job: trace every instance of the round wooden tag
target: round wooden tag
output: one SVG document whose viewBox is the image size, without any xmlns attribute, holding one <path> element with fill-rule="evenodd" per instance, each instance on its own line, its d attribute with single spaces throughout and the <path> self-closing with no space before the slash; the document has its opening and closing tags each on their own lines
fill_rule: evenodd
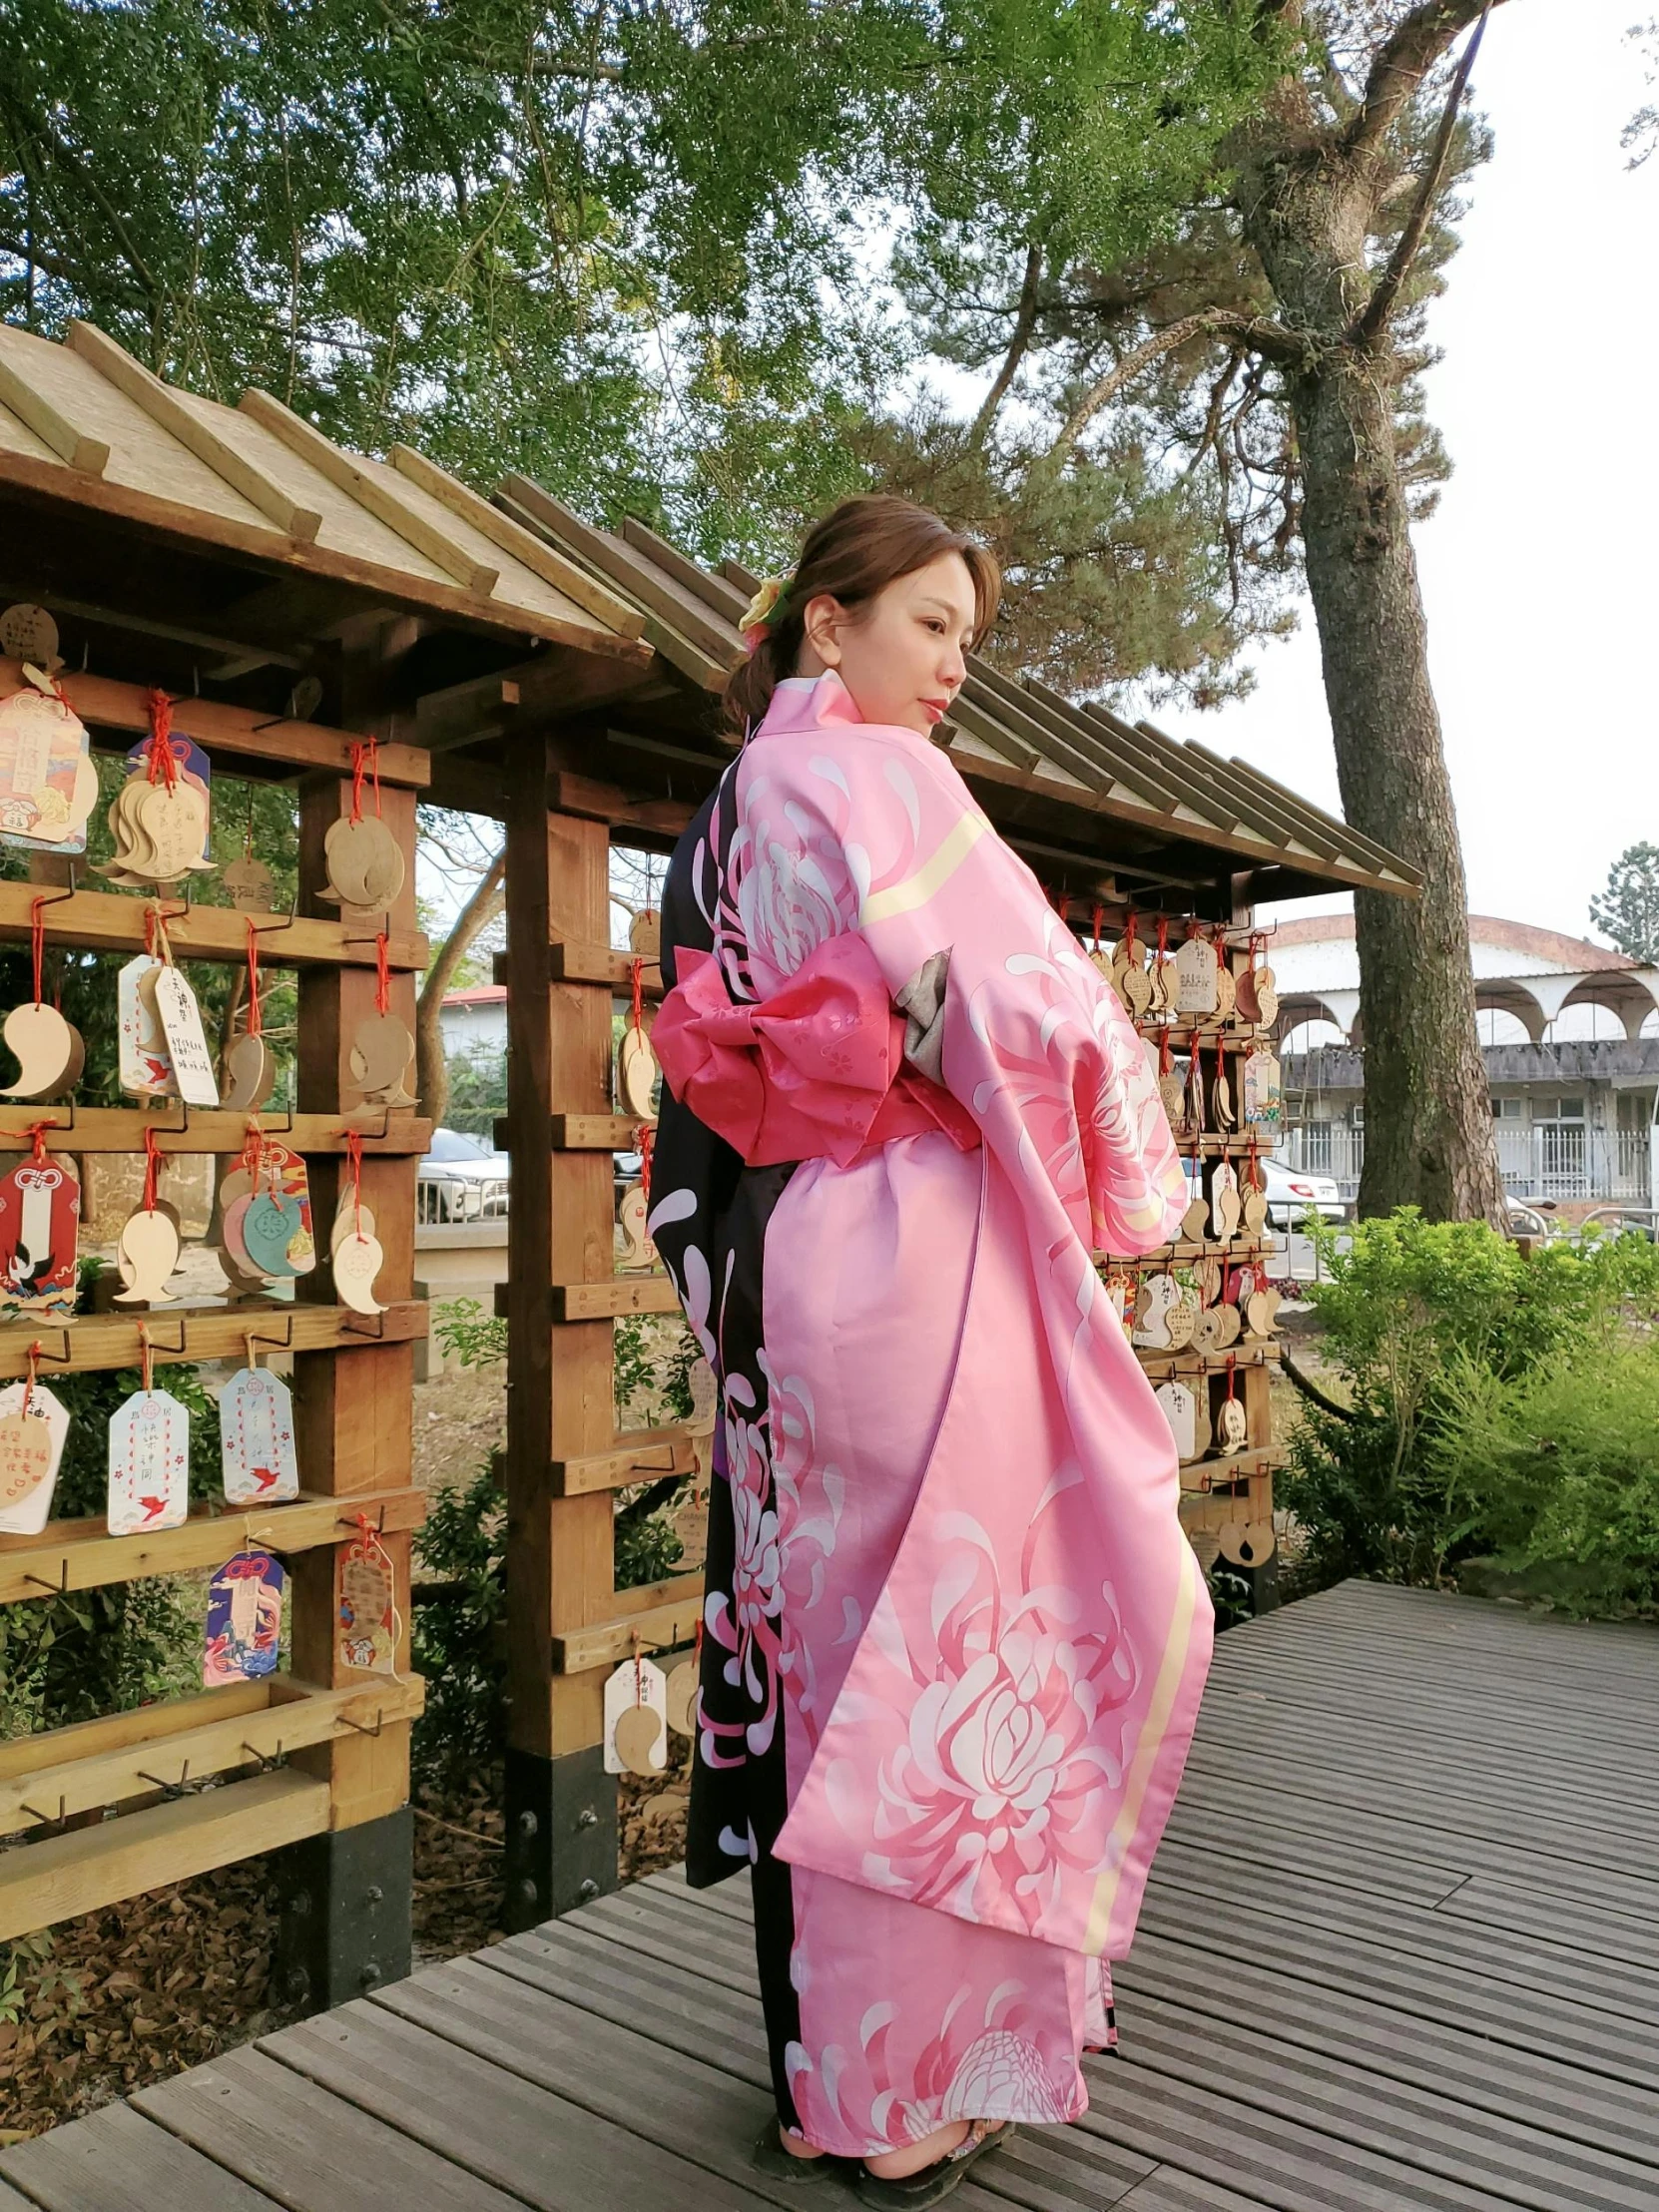
<svg viewBox="0 0 1659 2212">
<path fill-rule="evenodd" d="M 1243 1449 L 1248 1439 L 1248 1420 L 1243 1402 L 1237 1396 L 1223 1399 L 1218 1411 L 1216 1422 L 1216 1438 L 1219 1451 L 1224 1455 L 1231 1455 Z"/>
<path fill-rule="evenodd" d="M 43 1099 L 62 1087 L 76 1058 L 79 1041 L 72 1027 L 54 1006 L 29 1002 L 13 1008 L 7 1015 L 2 1033 L 6 1045 L 19 1061 L 19 1077 L 2 1095 L 23 1099 Z"/>
<path fill-rule="evenodd" d="M 1265 1521 L 1242 1522 L 1234 1521 L 1223 1525 L 1218 1533 L 1219 1548 L 1223 1556 L 1235 1565 L 1252 1566 L 1260 1565 L 1271 1556 L 1277 1545 L 1272 1523 Z"/>
<path fill-rule="evenodd" d="M 644 1776 L 661 1771 L 654 1762 L 663 1733 L 662 1717 L 653 1709 L 643 1704 L 627 1708 L 618 1718 L 613 1737 L 616 1754 L 628 1771 Z"/>
<path fill-rule="evenodd" d="M 693 1660 L 684 1660 L 669 1672 L 665 1690 L 668 1728 L 677 1734 L 690 1737 L 696 1732 L 695 1703 L 698 1686 L 698 1668 Z"/>
<path fill-rule="evenodd" d="M 631 921 L 629 935 L 631 949 L 635 954 L 652 961 L 659 960 L 661 944 L 661 915 L 656 909 L 649 907 L 634 915 Z"/>
<path fill-rule="evenodd" d="M 56 660 L 59 650 L 59 633 L 54 618 L 45 608 L 29 603 L 17 603 L 7 608 L 0 616 L 0 648 L 7 657 L 46 669 Z"/>
</svg>

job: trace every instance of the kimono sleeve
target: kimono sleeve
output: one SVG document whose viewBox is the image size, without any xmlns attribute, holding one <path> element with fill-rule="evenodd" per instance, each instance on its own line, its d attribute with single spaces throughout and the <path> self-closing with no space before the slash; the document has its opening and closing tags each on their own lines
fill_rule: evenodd
<svg viewBox="0 0 1659 2212">
<path fill-rule="evenodd" d="M 1142 1042 L 1110 987 L 1047 900 L 1031 871 L 1001 839 L 945 756 L 910 734 L 859 726 L 835 732 L 831 750 L 798 738 L 757 749 L 744 806 L 758 861 L 786 859 L 798 892 L 790 909 L 798 920 L 816 898 L 861 932 L 908 1023 L 906 1054 L 966 1108 L 1017 1183 L 1062 1207 L 1073 1233 L 1090 1249 L 1136 1256 L 1172 1241 L 1191 1197 Z"/>
</svg>

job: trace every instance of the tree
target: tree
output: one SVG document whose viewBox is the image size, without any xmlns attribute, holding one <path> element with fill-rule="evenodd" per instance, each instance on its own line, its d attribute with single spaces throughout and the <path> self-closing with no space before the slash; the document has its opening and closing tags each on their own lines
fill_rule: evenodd
<svg viewBox="0 0 1659 2212">
<path fill-rule="evenodd" d="M 418 812 L 421 857 L 452 885 L 461 885 L 459 905 L 424 974 L 417 998 L 415 1028 L 417 1087 L 423 1113 L 436 1125 L 443 1123 L 449 1100 L 450 1076 L 441 1027 L 443 997 L 457 986 L 473 948 L 491 937 L 505 909 L 505 846 L 498 836 L 485 838 L 475 818 L 424 806 Z"/>
<path fill-rule="evenodd" d="M 1024 475 L 1047 488 L 1117 466 L 1126 439 L 1185 457 L 1186 475 L 1208 487 L 1236 608 L 1290 577 L 1299 552 L 1318 624 L 1343 803 L 1350 823 L 1424 868 L 1420 901 L 1357 892 L 1357 926 L 1367 1038 L 1368 1146 L 1360 1198 L 1363 1213 L 1412 1202 L 1433 1218 L 1502 1217 L 1502 1200 L 1475 1024 L 1463 869 L 1427 659 L 1409 523 L 1429 506 L 1446 461 L 1421 412 L 1422 311 L 1454 243 L 1455 190 L 1486 144 L 1462 113 L 1467 71 L 1486 11 L 1478 0 L 1238 0 L 1231 18 L 1272 67 L 1264 94 L 1193 191 L 1181 235 L 1130 255 L 1102 253 L 1072 200 L 1031 192 L 1026 176 L 990 168 L 991 199 L 977 210 L 940 209 L 913 252 L 909 295 L 941 348 L 995 372 L 974 433 L 989 442 L 1010 396 L 1049 423 L 1048 443 Z M 1453 70 L 1450 48 L 1473 25 L 1474 38 Z"/>
<path fill-rule="evenodd" d="M 1647 965 L 1659 965 L 1659 845 L 1642 841 L 1627 848 L 1612 865 L 1603 894 L 1590 900 L 1590 922 L 1628 956 Z"/>
</svg>

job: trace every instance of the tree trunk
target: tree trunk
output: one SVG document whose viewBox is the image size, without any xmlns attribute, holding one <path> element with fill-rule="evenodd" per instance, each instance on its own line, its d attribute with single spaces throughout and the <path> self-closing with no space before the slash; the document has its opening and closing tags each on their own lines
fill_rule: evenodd
<svg viewBox="0 0 1659 2212">
<path fill-rule="evenodd" d="M 497 855 L 460 911 L 448 935 L 426 971 L 417 1002 L 415 1028 L 417 1084 L 421 1107 L 434 1126 L 440 1125 L 447 1108 L 449 1086 L 440 1019 L 442 1002 L 456 969 L 479 934 L 499 916 L 504 903 L 505 851 Z"/>
<path fill-rule="evenodd" d="M 1425 879 L 1420 900 L 1361 890 L 1355 900 L 1363 1018 L 1367 1128 L 1358 1210 L 1367 1216 L 1413 1204 L 1432 1220 L 1505 1219 L 1486 1075 L 1478 1040 L 1463 863 L 1426 654 L 1426 628 L 1394 445 L 1392 360 L 1341 344 L 1294 387 L 1305 491 L 1304 539 L 1344 808 L 1352 825 L 1422 868 Z"/>
</svg>

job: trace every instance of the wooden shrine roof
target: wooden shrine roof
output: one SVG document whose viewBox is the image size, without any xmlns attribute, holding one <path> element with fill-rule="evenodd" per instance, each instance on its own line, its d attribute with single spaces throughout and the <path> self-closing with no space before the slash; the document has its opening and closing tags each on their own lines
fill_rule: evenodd
<svg viewBox="0 0 1659 2212">
<path fill-rule="evenodd" d="M 385 461 L 345 451 L 269 394 L 249 390 L 234 407 L 167 384 L 92 324 L 72 322 L 64 344 L 0 323 L 0 487 L 8 496 L 71 511 L 82 538 L 93 519 L 192 551 L 214 553 L 308 580 L 307 614 L 313 630 L 339 614 L 377 605 L 436 614 L 465 627 L 648 663 L 637 606 L 409 447 L 395 446 Z M 13 562 L 29 558 L 51 581 L 54 540 L 13 548 Z"/>
<path fill-rule="evenodd" d="M 952 717 L 936 739 L 973 785 L 1002 787 L 1059 803 L 1061 820 L 1080 809 L 1137 834 L 1137 841 L 1191 860 L 1195 846 L 1234 868 L 1283 873 L 1282 886 L 1265 877 L 1255 885 L 1256 897 L 1304 895 L 1332 884 L 1415 894 L 1422 881 L 1420 870 L 1236 756 L 1228 760 L 1199 744 L 1172 740 L 1145 721 L 1132 727 L 1101 706 L 1078 706 L 1032 679 L 1012 680 L 976 654 Z M 615 533 L 594 528 L 525 476 L 509 475 L 496 496 L 504 511 L 641 610 L 644 638 L 693 688 L 717 696 L 741 647 L 736 625 L 758 581 L 733 560 L 707 571 L 632 517 Z M 1183 878 L 1148 866 L 1149 890 Z M 1138 870 L 1117 862 L 1132 896 Z"/>
</svg>

